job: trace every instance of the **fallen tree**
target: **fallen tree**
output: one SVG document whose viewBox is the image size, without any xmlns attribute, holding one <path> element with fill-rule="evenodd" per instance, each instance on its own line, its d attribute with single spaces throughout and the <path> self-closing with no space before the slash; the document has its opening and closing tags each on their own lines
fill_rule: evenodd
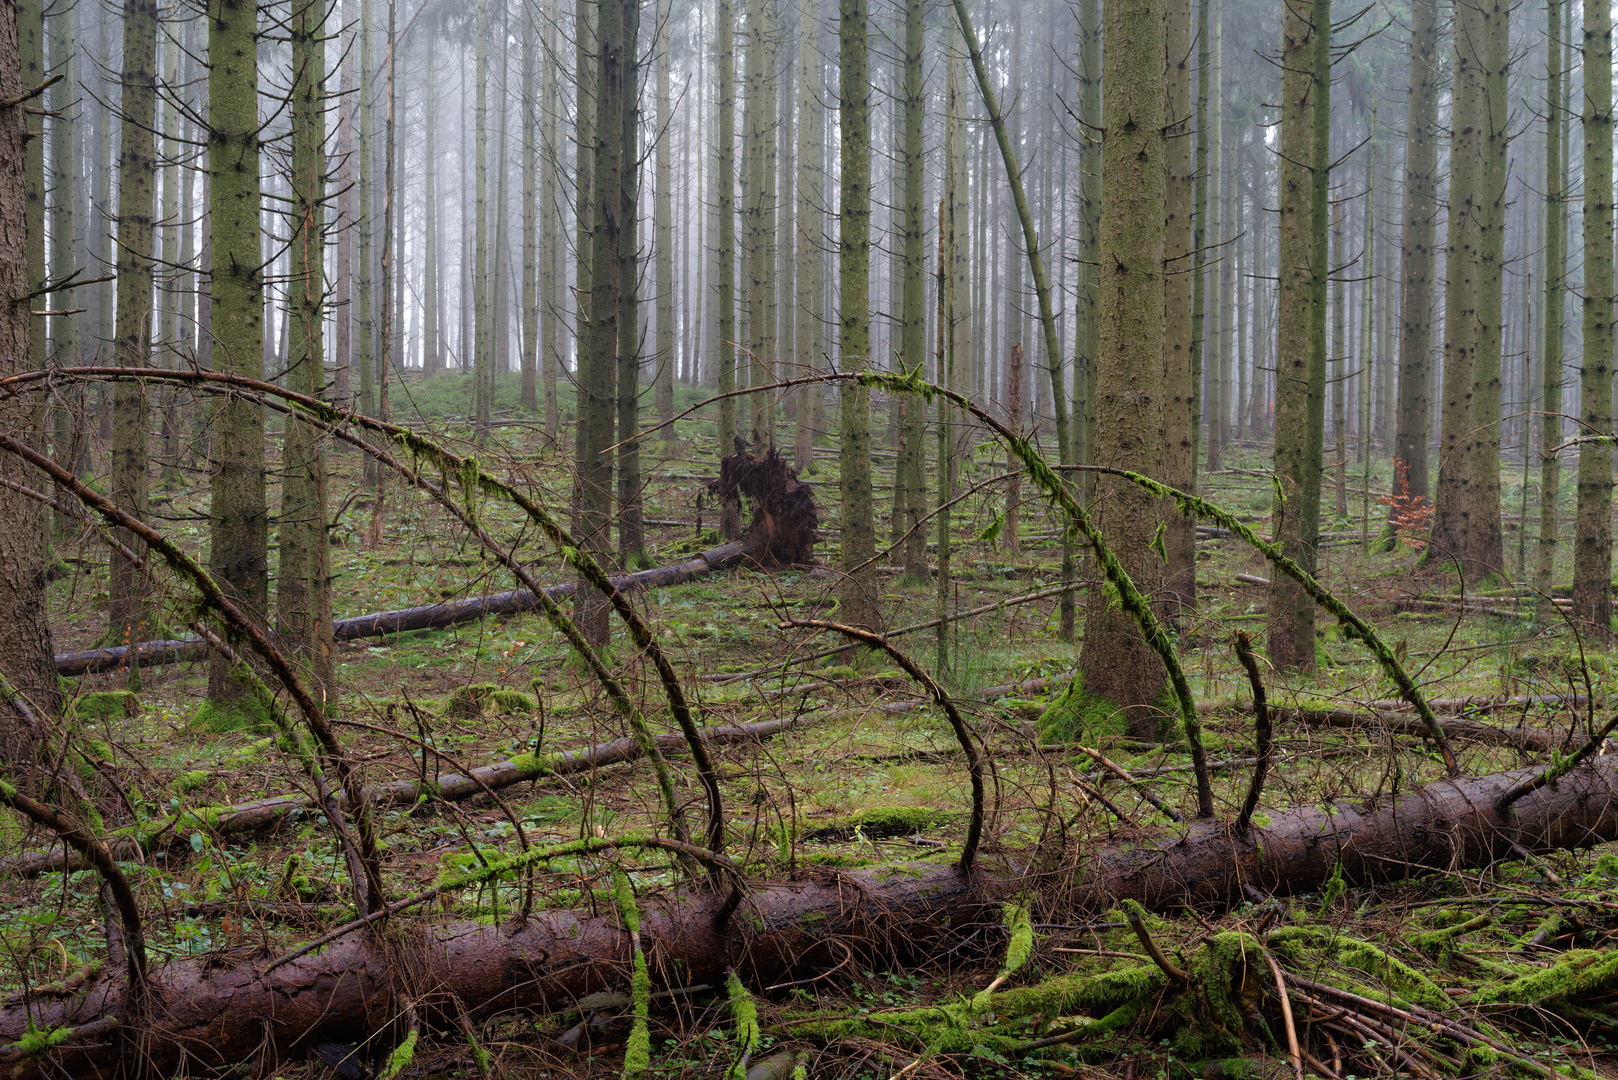
<svg viewBox="0 0 1618 1080">
<path fill-rule="evenodd" d="M 772 568 L 812 562 L 819 515 L 810 486 L 797 480 L 779 454 L 772 449 L 762 456 L 743 450 L 722 459 L 720 477 L 710 485 L 712 490 L 749 497 L 754 507 L 754 517 L 743 536 L 677 563 L 611 577 L 612 587 L 624 593 L 683 584 L 726 569 L 744 565 Z M 492 616 L 514 615 L 539 609 L 543 601 L 527 588 L 438 603 L 371 613 L 332 621 L 334 640 L 348 641 L 452 626 Z M 58 675 L 73 676 L 117 670 L 130 664 L 131 648 L 140 667 L 181 663 L 202 658 L 210 649 L 202 638 L 185 638 L 58 653 L 55 658 Z M 553 585 L 542 591 L 553 602 L 571 597 L 579 586 L 574 582 Z"/>
<path fill-rule="evenodd" d="M 732 969 L 760 988 L 793 976 L 836 969 L 852 954 L 871 964 L 924 954 L 945 937 L 1002 921 L 1002 901 L 1036 893 L 1047 915 L 1101 913 L 1129 899 L 1156 910 L 1226 908 L 1250 889 L 1281 895 L 1314 890 L 1335 875 L 1352 884 L 1374 884 L 1421 872 L 1483 867 L 1525 853 L 1587 847 L 1618 838 L 1618 762 L 1599 759 L 1509 802 L 1538 769 L 1441 780 L 1403 794 L 1280 810 L 1263 826 L 1238 835 L 1227 821 L 1201 820 L 1081 852 L 1077 860 L 984 858 L 972 874 L 927 863 L 828 875 L 750 887 L 735 918 L 735 899 L 721 894 L 672 892 L 643 898 L 639 935 L 654 981 L 666 987 L 718 982 Z M 384 926 L 338 938 L 321 954 L 268 964 L 264 955 L 217 954 L 168 964 L 150 974 L 143 1026 L 129 1031 L 110 1022 L 125 1015 L 122 978 L 103 975 L 66 1000 L 28 1000 L 0 1007 L 0 1058 L 19 1079 L 104 1076 L 137 1049 L 158 1073 L 248 1063 L 261 1074 L 321 1041 L 357 1042 L 386 1031 L 408 1012 L 424 1027 L 453 1029 L 465 1008 L 477 1017 L 515 1008 L 566 1012 L 590 994 L 623 988 L 632 967 L 631 937 L 606 903 L 595 914 L 549 910 L 495 927 L 473 923 Z"/>
</svg>

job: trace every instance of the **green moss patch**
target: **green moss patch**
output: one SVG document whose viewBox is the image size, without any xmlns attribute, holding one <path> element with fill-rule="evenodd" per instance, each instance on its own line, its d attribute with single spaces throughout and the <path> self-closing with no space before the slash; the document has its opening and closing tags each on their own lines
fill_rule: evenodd
<svg viewBox="0 0 1618 1080">
<path fill-rule="evenodd" d="M 453 692 L 443 707 L 442 714 L 449 719 L 473 720 L 492 715 L 526 715 L 535 711 L 536 707 L 533 697 L 523 692 L 509 689 L 492 684 L 471 684 Z"/>
<path fill-rule="evenodd" d="M 267 710 L 259 700 L 249 697 L 238 701 L 224 702 L 209 700 L 202 703 L 193 715 L 188 725 L 189 730 L 196 733 L 215 734 L 246 730 L 257 731 L 269 730 L 271 721 Z"/>
<path fill-rule="evenodd" d="M 850 816 L 819 827 L 804 835 L 806 840 L 832 842 L 852 840 L 858 836 L 873 839 L 913 835 L 941 824 L 948 814 L 928 807 L 911 806 L 868 807 Z"/>
<path fill-rule="evenodd" d="M 137 694 L 128 690 L 89 692 L 75 700 L 72 707 L 74 717 L 81 721 L 95 721 L 104 723 L 136 716 L 141 712 L 141 704 Z"/>
</svg>

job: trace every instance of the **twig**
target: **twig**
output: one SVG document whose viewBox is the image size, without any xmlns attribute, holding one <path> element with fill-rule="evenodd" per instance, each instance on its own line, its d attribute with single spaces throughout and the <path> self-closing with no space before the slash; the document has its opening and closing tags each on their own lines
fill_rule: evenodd
<svg viewBox="0 0 1618 1080">
<path fill-rule="evenodd" d="M 1271 952 L 1266 948 L 1261 952 L 1272 973 L 1280 1000 L 1282 1013 L 1295 1080 L 1303 1080 L 1304 1076 L 1300 1046 L 1285 980 L 1282 971 Z M 1250 647 L 1247 656 L 1251 657 Z"/>
<path fill-rule="evenodd" d="M 983 765 L 969 727 L 950 697 L 921 667 L 883 637 L 862 628 L 820 620 L 788 619 L 781 624 L 782 628 L 805 628 L 835 632 L 883 650 L 915 680 L 927 690 L 945 713 L 967 759 L 973 797 L 971 818 L 959 862 L 962 872 L 970 870 L 975 858 L 982 831 L 984 815 Z"/>
<path fill-rule="evenodd" d="M 1146 785 L 1131 774 L 1129 770 L 1114 762 L 1099 750 L 1079 745 L 1077 749 L 1089 756 L 1101 765 L 1132 786 L 1152 805 L 1176 823 L 1181 822 L 1184 818 L 1180 813 L 1156 796 Z"/>
<path fill-rule="evenodd" d="M 1245 631 L 1238 631 L 1235 636 L 1235 652 L 1246 672 L 1252 689 L 1257 747 L 1257 761 L 1254 767 L 1246 797 L 1235 826 L 1237 835 L 1248 833 L 1253 815 L 1257 808 L 1269 767 L 1273 747 L 1272 732 L 1265 690 L 1249 637 Z"/>
<path fill-rule="evenodd" d="M 1175 983 L 1183 985 L 1191 980 L 1189 974 L 1176 966 L 1165 956 L 1153 938 L 1140 915 L 1141 909 L 1139 904 L 1132 900 L 1125 900 L 1122 906 L 1131 928 L 1153 962 Z"/>
</svg>

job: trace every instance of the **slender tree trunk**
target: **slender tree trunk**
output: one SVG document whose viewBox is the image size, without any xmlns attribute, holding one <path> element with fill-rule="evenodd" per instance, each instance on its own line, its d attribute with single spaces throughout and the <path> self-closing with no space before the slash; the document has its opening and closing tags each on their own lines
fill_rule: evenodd
<svg viewBox="0 0 1618 1080">
<path fill-rule="evenodd" d="M 1100 136 L 1102 115 L 1101 0 L 1080 0 L 1078 69 L 1081 91 L 1081 144 L 1079 289 L 1076 308 L 1075 399 L 1082 397 L 1082 407 L 1075 403 L 1076 461 L 1081 464 L 1095 464 L 1096 435 L 1094 422 L 1101 329 L 1099 304 L 1102 284 L 1099 268 L 1099 220 L 1102 192 L 1103 145 Z M 1079 492 L 1087 505 L 1093 501 L 1095 485 L 1093 473 L 1082 473 Z"/>
<path fill-rule="evenodd" d="M 1584 6 L 1583 60 L 1584 64 L 1584 252 L 1582 398 L 1580 413 L 1582 434 L 1612 435 L 1613 271 L 1614 210 L 1612 184 L 1613 107 L 1610 80 L 1612 61 L 1612 25 L 1610 9 L 1596 2 Z M 1579 447 L 1573 585 L 1574 615 L 1603 636 L 1609 634 L 1612 617 L 1611 564 L 1612 448 L 1606 445 L 1588 444 Z"/>
<path fill-rule="evenodd" d="M 1348 389 L 1344 374 L 1346 363 L 1347 285 L 1338 277 L 1333 298 L 1333 335 L 1329 362 L 1333 377 L 1330 384 L 1334 448 L 1335 512 L 1339 518 L 1347 518 L 1346 430 L 1347 426 L 1345 394 Z M 1343 249 L 1345 212 L 1342 201 L 1338 200 L 1334 204 L 1332 241 L 1333 251 L 1331 265 L 1340 276 L 1345 266 Z"/>
<path fill-rule="evenodd" d="M 264 298 L 259 213 L 260 206 L 257 5 L 251 0 L 209 0 L 209 55 L 210 287 L 214 369 L 262 379 Z M 233 397 L 215 402 L 211 430 L 210 572 L 235 601 L 262 624 L 268 608 L 267 523 L 264 420 L 262 407 Z M 245 695 L 222 659 L 215 658 L 210 665 L 209 699 L 218 703 L 237 702 Z"/>
<path fill-rule="evenodd" d="M 540 307 L 537 222 L 539 211 L 539 193 L 537 185 L 538 157 L 542 150 L 538 112 L 540 105 L 537 80 L 539 43 L 535 24 L 537 19 L 519 8 L 522 27 L 521 103 L 522 115 L 521 161 L 522 165 L 522 350 L 520 360 L 522 406 L 532 414 L 539 412 L 538 389 L 538 370 L 542 363 L 539 325 Z"/>
<path fill-rule="evenodd" d="M 1113 0 L 1104 7 L 1105 39 L 1102 164 L 1104 177 L 1099 214 L 1099 263 L 1107 269 L 1098 289 L 1101 328 L 1094 416 L 1096 464 L 1147 469 L 1161 459 L 1164 442 L 1164 302 L 1166 193 L 1165 136 L 1167 130 L 1165 0 Z M 1108 601 L 1101 588 L 1088 590 L 1081 667 L 1085 691 L 1126 709 L 1129 728 L 1135 736 L 1156 739 L 1161 728 L 1156 704 L 1166 679 L 1164 667 L 1127 614 Z M 1139 590 L 1152 596 L 1163 583 L 1164 566 L 1151 542 L 1163 518 L 1162 502 L 1114 478 L 1099 478 L 1095 505 L 1097 524 Z"/>
<path fill-rule="evenodd" d="M 821 66 L 819 0 L 799 0 L 797 199 L 797 310 L 795 353 L 799 375 L 821 369 L 823 272 L 822 247 L 825 241 L 821 183 L 824 143 L 823 120 L 820 107 Z M 816 471 L 813 452 L 825 396 L 824 386 L 810 385 L 800 389 L 793 465 L 801 473 L 812 476 Z"/>
<path fill-rule="evenodd" d="M 772 370 L 775 347 L 771 289 L 774 276 L 774 190 L 776 105 L 774 59 L 774 0 L 749 0 L 747 22 L 746 87 L 746 111 L 747 197 L 744 212 L 747 259 L 748 348 L 751 354 L 751 386 L 760 387 L 773 382 Z M 760 391 L 751 394 L 752 441 L 761 447 L 774 445 L 774 391 Z"/>
<path fill-rule="evenodd" d="M 479 446 L 485 443 L 491 431 L 489 390 L 492 361 L 492 339 L 489 285 L 489 187 L 488 89 L 489 0 L 477 0 L 474 65 L 473 150 L 474 170 L 472 278 L 472 309 L 473 327 L 472 360 L 474 431 Z"/>
<path fill-rule="evenodd" d="M 326 0 L 301 0 L 289 19 L 293 76 L 290 107 L 292 131 L 289 306 L 291 352 L 286 358 L 286 386 L 314 397 L 324 397 L 325 237 L 324 214 Z M 278 522 L 277 629 L 292 654 L 306 664 L 323 702 L 336 698 L 334 647 L 331 628 L 330 567 L 325 524 L 327 484 L 324 447 L 314 426 L 291 415 L 284 420 L 281 509 Z"/>
<path fill-rule="evenodd" d="M 1411 15 L 1409 94 L 1407 111 L 1402 245 L 1402 278 L 1399 388 L 1394 457 L 1393 496 L 1396 507 L 1426 504 L 1430 495 L 1428 448 L 1432 394 L 1432 352 L 1437 201 L 1437 117 L 1440 74 L 1437 0 L 1412 0 Z"/>
<path fill-rule="evenodd" d="M 354 407 L 351 394 L 353 369 L 354 295 L 355 196 L 352 183 L 341 183 L 337 200 L 337 220 L 343 224 L 335 240 L 334 271 L 331 284 L 334 325 L 332 360 L 335 365 L 333 399 L 340 409 Z M 350 46 L 345 52 L 340 78 L 340 98 L 337 110 L 337 160 L 345 166 L 354 161 L 356 117 L 353 106 L 358 80 L 358 51 Z M 340 16 L 346 24 L 356 10 L 354 0 L 344 0 Z M 428 55 L 432 57 L 432 43 L 429 35 Z"/>
<path fill-rule="evenodd" d="M 443 367 L 439 273 L 439 208 L 437 182 L 437 90 L 436 63 L 437 33 L 430 26 L 425 33 L 425 69 L 422 75 L 423 85 L 422 123 L 423 127 L 423 155 L 421 166 L 423 177 L 422 224 L 422 360 L 424 381 L 437 375 Z M 531 100 L 531 95 L 525 95 L 525 103 Z"/>
<path fill-rule="evenodd" d="M 612 265 L 615 269 L 619 308 L 617 329 L 616 390 L 618 505 L 619 554 L 625 567 L 634 568 L 645 564 L 639 439 L 640 339 L 638 292 L 638 191 L 639 129 L 637 44 L 640 6 L 633 0 L 623 0 L 621 99 L 617 111 L 603 115 L 603 122 L 617 122 L 620 158 L 617 209 L 622 224 Z"/>
<path fill-rule="evenodd" d="M 356 192 L 359 208 L 354 227 L 357 232 L 356 257 L 359 264 L 356 310 L 356 330 L 359 339 L 353 360 L 359 371 L 359 409 L 363 414 L 373 415 L 377 406 L 375 382 L 376 357 L 375 294 L 374 270 L 375 264 L 374 239 L 376 223 L 374 211 L 374 70 L 372 59 L 372 0 L 360 0 L 360 17 L 356 33 L 359 39 L 358 169 Z M 367 479 L 374 479 L 375 465 L 368 461 L 365 467 Z M 462 365 L 466 362 L 466 342 L 462 340 Z"/>
<path fill-rule="evenodd" d="M 560 267 L 562 218 L 560 189 L 561 122 L 559 106 L 560 88 L 560 58 L 557 51 L 557 0 L 547 0 L 543 18 L 545 57 L 542 121 L 543 145 L 540 180 L 540 291 L 544 307 L 541 373 L 544 398 L 544 433 L 549 444 L 555 445 L 560 425 L 560 408 L 558 396 L 558 374 L 564 359 L 564 320 L 566 275 Z"/>
<path fill-rule="evenodd" d="M 75 213 L 81 187 L 77 143 L 81 133 L 74 114 L 78 109 L 76 8 L 67 4 L 56 14 L 50 41 L 52 67 L 62 80 L 52 89 L 49 104 L 54 115 L 50 122 L 52 204 L 50 208 L 52 225 L 51 278 L 57 281 L 65 280 L 84 263 L 83 244 L 76 235 L 76 226 L 84 217 Z M 53 456 L 63 466 L 78 472 L 87 433 L 82 427 L 83 386 L 60 387 L 51 408 Z M 50 354 L 56 364 L 66 366 L 79 362 L 79 316 L 58 316 L 50 318 Z M 55 311 L 74 307 L 75 292 L 59 291 L 39 299 L 42 307 Z M 55 532 L 63 535 L 74 526 L 58 513 Z"/>
<path fill-rule="evenodd" d="M 1201 0 L 1199 24 L 1203 53 L 1199 75 L 1198 168 L 1199 182 L 1210 189 L 1197 197 L 1207 222 L 1196 238 L 1198 267 L 1197 285 L 1210 293 L 1196 302 L 1198 317 L 1206 319 L 1204 332 L 1198 334 L 1208 390 L 1205 418 L 1208 472 L 1221 470 L 1227 408 L 1228 312 L 1225 305 L 1229 283 L 1228 268 L 1234 253 L 1221 246 L 1227 220 L 1228 198 L 1225 176 L 1226 155 L 1223 144 L 1222 20 L 1211 16 L 1212 0 Z M 1213 272 L 1206 269 L 1206 245 L 1219 245 Z"/>
<path fill-rule="evenodd" d="M 663 432 L 665 441 L 673 441 L 675 343 L 676 339 L 675 298 L 678 287 L 675 277 L 674 238 L 672 198 L 671 137 L 672 110 L 671 95 L 671 0 L 657 0 L 656 102 L 657 114 L 655 161 L 655 265 L 656 283 L 655 404 L 659 421 L 670 424 Z"/>
<path fill-rule="evenodd" d="M 1165 482 L 1186 491 L 1194 486 L 1197 413 L 1195 363 L 1194 269 L 1199 263 L 1194 240 L 1195 186 L 1191 140 L 1192 118 L 1190 68 L 1193 53 L 1191 0 L 1168 0 L 1166 31 L 1167 102 L 1165 268 L 1164 410 L 1165 440 L 1160 468 Z M 1195 522 L 1170 505 L 1167 514 L 1164 614 L 1177 621 L 1181 610 L 1195 608 Z"/>
<path fill-rule="evenodd" d="M 841 131 L 839 221 L 840 360 L 843 371 L 862 371 L 870 367 L 869 277 L 871 200 L 870 83 L 868 72 L 868 0 L 839 0 L 839 92 Z M 871 561 L 876 551 L 871 464 L 870 392 L 859 384 L 843 384 L 840 394 L 841 408 L 840 423 L 841 564 L 840 617 L 845 624 L 875 629 L 879 622 L 877 581 Z"/>
<path fill-rule="evenodd" d="M 926 371 L 925 223 L 924 210 L 925 167 L 923 131 L 925 120 L 924 55 L 924 0 L 905 0 L 905 60 L 903 74 L 904 277 L 902 341 L 900 355 L 904 369 Z M 904 432 L 907 504 L 902 519 L 907 537 L 902 551 L 905 576 L 910 582 L 925 584 L 929 579 L 923 523 L 927 511 L 923 463 L 925 452 L 926 402 L 918 396 L 905 400 Z"/>
<path fill-rule="evenodd" d="M 735 71 L 735 0 L 718 0 L 715 54 L 717 69 L 716 108 L 716 157 L 714 173 L 715 257 L 714 303 L 717 307 L 718 390 L 724 396 L 737 390 L 736 349 L 737 328 L 735 287 L 736 269 L 736 205 L 735 118 L 736 104 Z M 738 434 L 735 397 L 724 397 L 718 404 L 717 453 L 720 458 L 735 451 L 733 441 Z M 727 540 L 741 535 L 740 501 L 733 496 L 724 500 L 721 512 L 721 531 Z"/>
<path fill-rule="evenodd" d="M 1564 292 L 1566 281 L 1566 174 L 1567 164 L 1565 90 L 1568 79 L 1568 23 L 1563 0 L 1546 0 L 1547 48 L 1545 173 L 1544 304 L 1543 308 L 1540 521 L 1535 586 L 1539 598 L 1538 617 L 1545 624 L 1556 618 L 1551 592 L 1559 535 L 1557 508 L 1560 485 L 1560 463 L 1556 449 L 1562 442 L 1563 395 L 1561 369 L 1563 360 Z"/>
<path fill-rule="evenodd" d="M 1274 534 L 1288 556 L 1312 572 L 1315 565 L 1322 466 L 1325 375 L 1325 287 L 1326 276 L 1324 175 L 1327 115 L 1321 107 L 1329 92 L 1329 72 L 1323 72 L 1322 53 L 1329 63 L 1329 0 L 1283 0 L 1282 103 L 1280 168 L 1279 325 L 1275 403 L 1275 467 L 1280 492 L 1272 516 Z M 1278 574 L 1273 576 L 1268 601 L 1270 660 L 1280 669 L 1309 670 L 1315 662 L 1315 604 L 1292 580 Z"/>
<path fill-rule="evenodd" d="M 152 330 L 153 251 L 156 106 L 156 45 L 158 18 L 155 0 L 124 0 L 118 214 L 118 288 L 115 347 L 119 367 L 144 368 L 150 363 Z M 113 390 L 114 415 L 112 485 L 114 502 L 138 518 L 146 517 L 148 490 L 147 444 L 148 415 L 146 386 L 133 380 L 118 381 Z M 109 636 L 124 643 L 143 641 L 150 631 L 146 576 L 114 550 L 110 557 Z M 131 688 L 139 688 L 138 668 L 130 667 Z M 127 546 L 138 546 L 132 535 L 119 536 Z"/>
</svg>

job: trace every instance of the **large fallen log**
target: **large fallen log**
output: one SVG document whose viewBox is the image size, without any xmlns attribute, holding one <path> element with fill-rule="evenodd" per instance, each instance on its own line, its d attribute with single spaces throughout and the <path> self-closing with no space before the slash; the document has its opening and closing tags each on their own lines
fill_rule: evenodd
<svg viewBox="0 0 1618 1080">
<path fill-rule="evenodd" d="M 1350 884 L 1374 884 L 1415 873 L 1481 867 L 1520 853 L 1589 846 L 1618 838 L 1618 762 L 1602 759 L 1520 799 L 1504 818 L 1493 807 L 1533 770 L 1445 780 L 1394 796 L 1277 811 L 1268 826 L 1237 836 L 1226 822 L 1199 821 L 1086 851 L 1077 865 L 1037 872 L 1013 860 L 985 860 L 974 874 L 919 864 L 765 885 L 751 890 L 735 918 L 720 895 L 670 893 L 644 900 L 640 933 L 653 979 L 667 986 L 718 982 L 733 967 L 757 987 L 837 967 L 853 954 L 867 967 L 899 954 L 922 955 L 946 936 L 1000 921 L 999 901 L 1037 887 L 1049 898 L 1051 913 L 1101 913 L 1127 897 L 1159 910 L 1224 907 L 1242 899 L 1244 885 L 1278 895 L 1316 889 L 1338 870 Z M 603 904 L 599 914 L 547 910 L 523 922 L 492 926 L 461 922 L 352 935 L 313 955 L 267 970 L 265 954 L 220 953 L 166 965 L 151 975 L 147 1017 L 138 1047 L 149 1068 L 160 1074 L 250 1062 L 261 1076 L 319 1041 L 358 1042 L 396 1023 L 406 994 L 424 1025 L 453 1028 L 457 1002 L 481 1016 L 512 1008 L 567 1010 L 589 994 L 620 988 L 628 981 L 630 937 Z M 32 1001 L 0 1008 L 0 1040 L 15 1044 L 31 1031 L 72 1030 L 125 1014 L 121 978 L 102 976 L 70 1001 Z M 14 1077 L 104 1076 L 137 1052 L 133 1034 L 102 1025 L 82 1040 L 64 1032 L 47 1074 L 36 1059 L 18 1061 Z"/>
</svg>

